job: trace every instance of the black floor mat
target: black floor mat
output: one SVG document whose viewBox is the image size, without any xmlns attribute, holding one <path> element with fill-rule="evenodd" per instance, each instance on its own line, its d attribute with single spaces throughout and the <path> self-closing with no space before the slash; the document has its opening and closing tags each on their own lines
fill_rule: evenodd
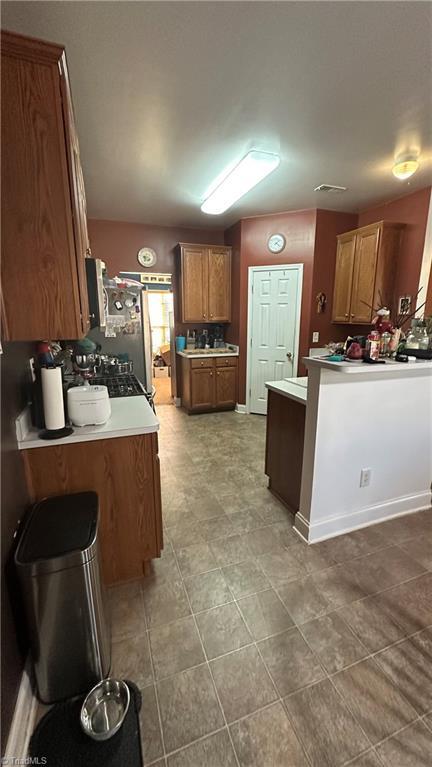
<svg viewBox="0 0 432 767">
<path fill-rule="evenodd" d="M 140 736 L 139 713 L 141 706 L 141 694 L 136 686 L 131 682 L 127 682 L 131 693 L 130 705 L 122 727 L 113 737 L 106 741 L 94 741 L 82 731 L 80 723 L 80 711 L 84 697 L 54 705 L 52 709 L 42 718 L 32 736 L 29 749 L 30 757 L 39 759 L 38 764 L 44 764 L 49 767 L 142 767 L 143 763 Z"/>
</svg>

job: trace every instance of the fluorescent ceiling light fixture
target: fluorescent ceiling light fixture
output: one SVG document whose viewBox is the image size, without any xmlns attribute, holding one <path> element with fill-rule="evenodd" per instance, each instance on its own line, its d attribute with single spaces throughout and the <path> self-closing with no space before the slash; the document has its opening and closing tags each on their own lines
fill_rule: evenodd
<svg viewBox="0 0 432 767">
<path fill-rule="evenodd" d="M 280 157 L 275 154 L 251 149 L 218 185 L 211 193 L 201 206 L 201 210 L 205 213 L 216 215 L 223 213 L 280 165 Z"/>
<path fill-rule="evenodd" d="M 392 169 L 393 175 L 397 178 L 401 180 L 405 180 L 410 177 L 418 170 L 419 166 L 419 161 L 412 159 L 398 162 L 394 165 Z"/>
</svg>

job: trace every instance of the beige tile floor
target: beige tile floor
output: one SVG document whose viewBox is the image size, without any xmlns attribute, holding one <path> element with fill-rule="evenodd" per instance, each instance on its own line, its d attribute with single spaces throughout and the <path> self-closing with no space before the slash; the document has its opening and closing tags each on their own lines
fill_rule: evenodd
<svg viewBox="0 0 432 767">
<path fill-rule="evenodd" d="M 432 511 L 421 512 L 309 547 L 293 533 L 291 515 L 268 493 L 264 472 L 265 418 L 227 413 L 189 417 L 171 405 L 157 408 L 161 422 L 160 443 L 165 543 L 162 559 L 155 561 L 151 578 L 111 589 L 113 620 L 113 673 L 134 680 L 143 691 L 142 736 L 145 763 L 169 767 L 340 767 L 429 767 L 432 763 Z"/>
</svg>

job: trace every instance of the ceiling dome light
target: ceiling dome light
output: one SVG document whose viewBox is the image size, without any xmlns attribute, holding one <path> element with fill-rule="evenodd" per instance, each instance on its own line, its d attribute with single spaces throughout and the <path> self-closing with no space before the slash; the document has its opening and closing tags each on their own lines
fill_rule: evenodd
<svg viewBox="0 0 432 767">
<path fill-rule="evenodd" d="M 419 168 L 419 162 L 412 159 L 398 162 L 393 166 L 392 170 L 393 174 L 397 179 L 401 180 L 405 180 L 412 176 Z"/>
</svg>

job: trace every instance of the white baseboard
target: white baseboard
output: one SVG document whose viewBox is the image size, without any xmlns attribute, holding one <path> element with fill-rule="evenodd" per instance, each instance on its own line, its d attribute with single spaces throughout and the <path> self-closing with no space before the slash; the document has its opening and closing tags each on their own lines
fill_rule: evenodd
<svg viewBox="0 0 432 767">
<path fill-rule="evenodd" d="M 32 668 L 30 659 L 28 658 L 23 672 L 5 752 L 2 763 L 7 764 L 24 764 L 27 756 L 30 739 L 34 728 L 37 714 L 38 702 L 34 692 Z"/>
<path fill-rule="evenodd" d="M 179 397 L 174 397 L 173 399 L 176 407 L 181 407 L 181 398 Z"/>
<path fill-rule="evenodd" d="M 431 502 L 431 492 L 426 492 L 411 496 L 394 499 L 387 502 L 366 508 L 343 516 L 328 518 L 311 525 L 299 511 L 295 516 L 294 527 L 301 537 L 311 544 L 375 524 L 394 518 L 424 510 L 430 508 Z"/>
<path fill-rule="evenodd" d="M 237 403 L 235 408 L 235 412 L 242 414 L 246 414 L 247 413 L 246 406 L 245 404 L 241 404 Z"/>
</svg>

